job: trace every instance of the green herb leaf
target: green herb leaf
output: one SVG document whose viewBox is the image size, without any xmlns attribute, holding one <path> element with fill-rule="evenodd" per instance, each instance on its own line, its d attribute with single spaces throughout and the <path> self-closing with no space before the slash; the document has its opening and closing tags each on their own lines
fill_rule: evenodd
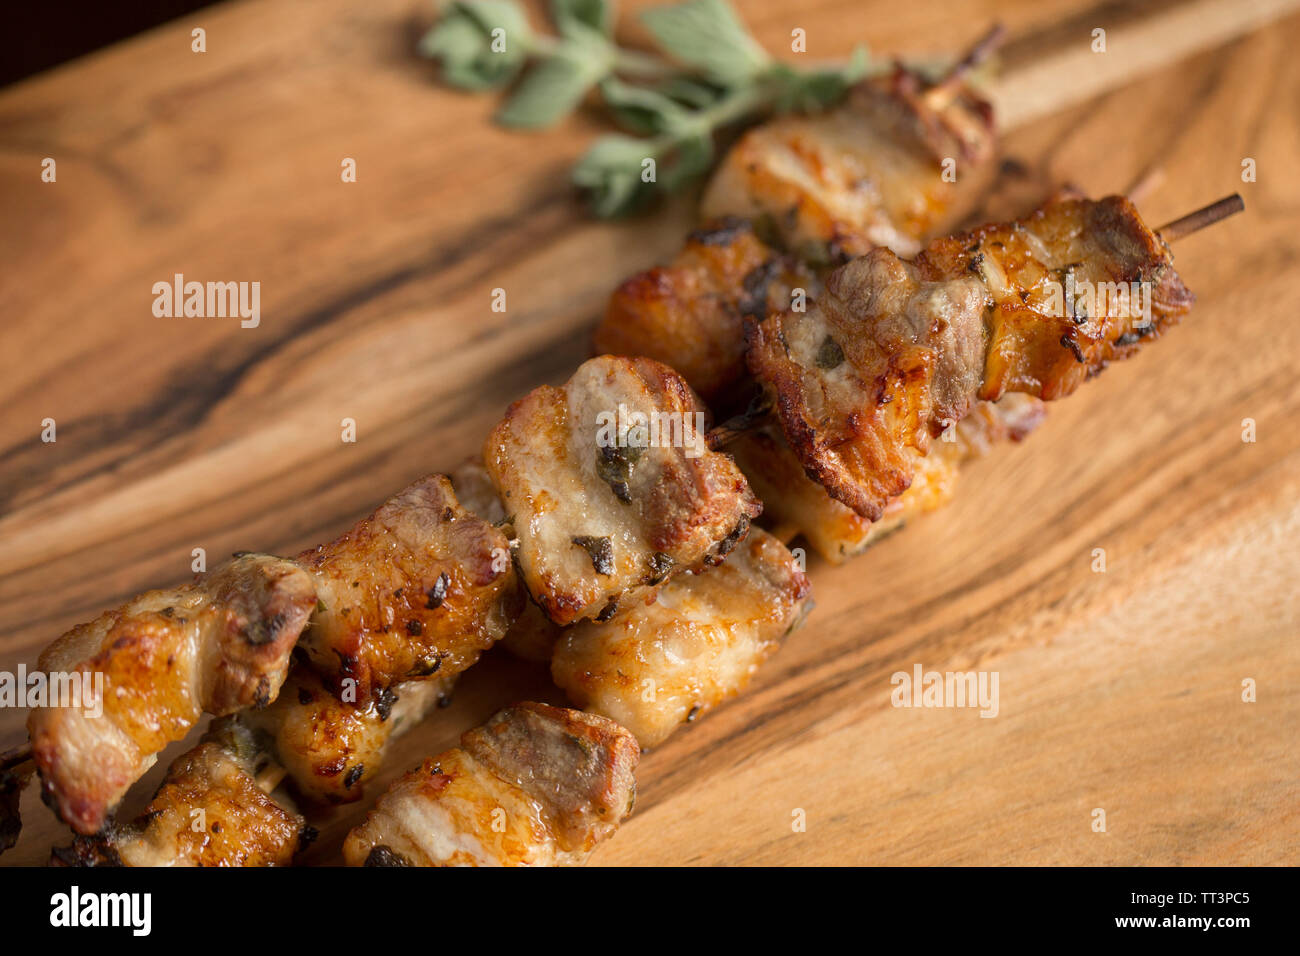
<svg viewBox="0 0 1300 956">
<path fill-rule="evenodd" d="M 657 158 L 655 141 L 638 139 L 624 135 L 612 134 L 596 140 L 579 162 L 572 174 L 573 181 L 589 193 L 592 208 L 597 217 L 610 218 L 623 215 L 638 207 L 651 194 L 654 183 L 644 182 L 642 176 L 643 164 L 646 159 Z"/>
<path fill-rule="evenodd" d="M 628 84 L 615 78 L 609 78 L 601 83 L 600 88 L 603 99 L 619 124 L 635 133 L 646 135 L 661 133 L 683 122 L 689 115 L 687 109 L 656 89 Z"/>
<path fill-rule="evenodd" d="M 642 13 L 641 19 L 664 51 L 679 62 L 724 85 L 733 86 L 750 82 L 771 65 L 771 58 L 747 32 L 726 0 L 687 0 L 680 4 L 649 9 Z"/>
<path fill-rule="evenodd" d="M 475 2 L 454 2 L 449 4 L 441 19 L 419 42 L 421 54 L 440 62 L 445 80 L 452 85 L 469 91 L 504 87 L 516 77 L 528 59 L 533 41 L 533 35 L 523 11 L 510 0 L 475 0 Z"/>
<path fill-rule="evenodd" d="M 580 24 L 607 36 L 612 36 L 615 12 L 614 4 L 609 0 L 551 0 L 551 14 L 561 35 L 569 35 L 575 23 Z"/>
<path fill-rule="evenodd" d="M 449 0 L 438 24 L 421 39 L 420 51 L 441 63 L 448 84 L 474 90 L 503 87 L 523 77 L 495 117 L 504 125 L 528 129 L 550 126 L 574 110 L 591 90 L 597 87 L 617 124 L 647 139 L 610 135 L 595 142 L 574 169 L 573 181 L 590 193 L 594 212 L 601 217 L 620 216 L 642 205 L 652 195 L 682 188 L 708 171 L 715 155 L 714 132 L 757 115 L 774 112 L 822 110 L 836 103 L 869 69 L 866 50 L 859 47 L 847 67 L 806 70 L 775 62 L 748 33 L 727 0 L 690 0 L 645 11 L 641 18 L 668 59 L 654 53 L 621 48 L 612 40 L 615 0 L 549 0 L 557 35 L 534 34 L 517 0 Z M 646 160 L 655 160 L 655 177 L 650 179 Z"/>
<path fill-rule="evenodd" d="M 783 64 L 774 66 L 769 74 L 769 80 L 775 85 L 774 108 L 779 112 L 801 112 L 810 113 L 823 110 L 841 101 L 851 87 L 867 75 L 870 64 L 866 48 L 860 45 L 855 50 L 848 64 L 838 69 L 801 72 Z"/>
<path fill-rule="evenodd" d="M 720 87 L 691 77 L 680 76 L 668 79 L 657 86 L 659 92 L 693 109 L 704 109 L 714 104 L 722 95 L 724 91 Z"/>
<path fill-rule="evenodd" d="M 554 124 L 572 112 L 588 91 L 594 87 L 608 70 L 607 62 L 597 50 L 588 55 L 557 55 L 533 68 L 496 116 L 497 121 L 503 125 L 521 128 L 543 128 Z"/>
</svg>

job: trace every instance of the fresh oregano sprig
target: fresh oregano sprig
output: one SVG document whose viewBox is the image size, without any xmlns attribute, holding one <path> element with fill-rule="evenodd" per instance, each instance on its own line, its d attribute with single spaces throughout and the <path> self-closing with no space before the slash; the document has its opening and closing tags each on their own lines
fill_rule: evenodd
<svg viewBox="0 0 1300 956">
<path fill-rule="evenodd" d="M 613 39 L 614 0 L 551 0 L 554 34 L 536 32 L 515 0 L 453 0 L 444 4 L 438 23 L 421 40 L 420 51 L 440 62 L 446 82 L 467 90 L 499 89 L 516 84 L 496 115 L 497 122 L 517 128 L 544 128 L 572 113 L 594 89 L 617 123 L 633 135 L 615 134 L 597 139 L 573 171 L 574 181 L 588 192 L 597 216 L 619 216 L 640 205 L 657 187 L 670 192 L 698 178 L 713 165 L 715 131 L 770 112 L 821 110 L 835 103 L 869 70 L 866 50 L 860 47 L 846 65 L 801 69 L 775 61 L 750 35 L 726 0 L 690 0 L 645 11 L 640 16 L 660 53 L 623 48 Z"/>
</svg>

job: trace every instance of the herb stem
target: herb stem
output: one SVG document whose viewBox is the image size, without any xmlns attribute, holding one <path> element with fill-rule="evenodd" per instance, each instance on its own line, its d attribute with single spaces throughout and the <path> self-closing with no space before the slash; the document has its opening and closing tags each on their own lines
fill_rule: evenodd
<svg viewBox="0 0 1300 956">
<path fill-rule="evenodd" d="M 664 79 L 682 75 L 682 69 L 666 59 L 647 52 L 621 47 L 611 42 L 608 49 L 608 68 L 611 72 L 639 79 Z M 530 57 L 534 59 L 545 59 L 558 55 L 563 55 L 564 39 L 550 34 L 537 33 L 528 38 L 527 47 Z"/>
</svg>

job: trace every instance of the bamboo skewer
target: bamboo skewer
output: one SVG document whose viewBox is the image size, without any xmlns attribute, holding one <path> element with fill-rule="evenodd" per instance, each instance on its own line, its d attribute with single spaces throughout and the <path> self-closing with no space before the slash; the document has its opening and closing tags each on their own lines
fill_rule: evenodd
<svg viewBox="0 0 1300 956">
<path fill-rule="evenodd" d="M 925 95 L 927 99 L 932 97 L 941 98 L 938 94 L 952 91 L 970 72 L 981 64 L 1007 40 L 1008 33 L 1003 23 L 995 23 L 970 49 L 967 53 L 950 68 L 947 73 L 928 90 Z"/>
<path fill-rule="evenodd" d="M 0 771 L 4 771 L 17 766 L 33 758 L 33 749 L 29 740 L 0 754 Z"/>
<path fill-rule="evenodd" d="M 1165 242 L 1172 242 L 1205 228 L 1244 210 L 1244 201 L 1239 193 L 1234 193 L 1161 226 L 1156 231 Z"/>
</svg>

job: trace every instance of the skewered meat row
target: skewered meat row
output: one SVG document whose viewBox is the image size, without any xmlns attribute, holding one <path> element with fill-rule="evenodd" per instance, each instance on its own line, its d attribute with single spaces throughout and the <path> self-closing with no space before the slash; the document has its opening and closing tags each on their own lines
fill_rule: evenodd
<svg viewBox="0 0 1300 956">
<path fill-rule="evenodd" d="M 155 761 L 158 752 L 190 732 L 203 712 L 220 715 L 273 701 L 286 675 L 292 650 L 318 600 L 311 577 L 293 562 L 265 555 L 243 554 L 196 583 L 165 591 L 151 591 L 64 634 L 40 655 L 39 666 L 45 672 L 103 674 L 102 696 L 79 707 L 49 707 L 33 710 L 27 722 L 34 758 L 42 778 L 47 802 L 80 834 L 94 833 L 103 825 L 107 812 Z"/>
<path fill-rule="evenodd" d="M 51 864 L 66 866 L 276 866 L 289 864 L 295 853 L 314 838 L 314 832 L 287 799 L 272 795 L 276 779 L 262 780 L 270 760 L 249 729 L 229 717 L 215 722 L 198 746 L 174 761 L 162 785 L 143 813 L 128 825 L 111 824 L 95 836 L 76 835 L 71 846 L 52 850 Z"/>
<path fill-rule="evenodd" d="M 204 711 L 218 716 L 269 704 L 277 698 L 296 641 L 338 696 L 365 706 L 392 686 L 409 680 L 456 676 L 503 633 L 524 604 L 505 534 L 460 507 L 445 476 L 431 476 L 410 486 L 334 542 L 306 552 L 296 560 L 244 553 L 195 583 L 167 591 L 150 592 L 60 637 L 39 658 L 43 671 L 103 673 L 103 718 L 95 717 L 91 706 L 37 709 L 29 716 L 29 733 L 48 802 L 78 833 L 91 834 L 102 828 L 107 813 L 168 743 L 184 738 Z"/>
<path fill-rule="evenodd" d="M 620 642 L 611 636 L 619 625 L 629 632 L 636 627 L 633 618 L 645 611 L 646 621 L 652 621 L 657 617 L 663 625 L 671 629 L 678 629 L 690 640 L 696 639 L 701 621 L 690 621 L 692 608 L 718 607 L 720 616 L 726 614 L 724 597 L 733 595 L 725 594 L 720 584 L 709 586 L 708 577 L 722 569 L 705 574 L 690 573 L 722 560 L 726 554 L 744 534 L 743 526 L 757 513 L 757 503 L 748 504 L 754 497 L 745 486 L 743 478 L 730 488 L 734 501 L 728 502 L 729 509 L 738 519 L 732 530 L 719 537 L 722 529 L 716 526 L 716 514 L 711 512 L 708 492 L 701 495 L 700 490 L 714 483 L 727 484 L 717 479 L 730 477 L 726 466 L 731 464 L 725 457 L 719 456 L 702 467 L 690 468 L 694 456 L 651 456 L 652 469 L 639 469 L 645 456 L 641 446 L 631 442 L 603 443 L 598 439 L 594 442 L 596 454 L 588 467 L 581 462 L 581 452 L 586 450 L 584 439 L 592 432 L 582 427 L 583 410 L 599 408 L 603 411 L 615 406 L 610 402 L 602 409 L 598 400 L 593 404 L 582 405 L 584 401 L 591 401 L 595 396 L 626 395 L 635 399 L 650 396 L 650 401 L 638 403 L 674 414 L 686 413 L 691 404 L 700 412 L 702 408 L 682 382 L 679 387 L 686 397 L 680 398 L 678 384 L 670 379 L 680 379 L 671 369 L 653 368 L 657 363 L 633 360 L 599 359 L 606 366 L 583 381 L 581 372 L 588 370 L 586 365 L 563 390 L 549 390 L 553 394 L 540 395 L 542 389 L 512 407 L 511 412 L 489 441 L 485 449 L 490 463 L 498 466 L 490 477 L 512 506 L 500 531 L 508 532 L 519 519 L 518 501 L 525 501 L 523 526 L 534 535 L 529 541 L 525 542 L 525 534 L 520 534 L 516 554 L 524 578 L 539 605 L 544 608 L 551 619 L 564 623 L 580 622 L 565 634 L 565 644 L 576 643 L 576 635 L 584 635 L 585 647 L 602 649 L 589 655 L 590 661 L 598 666 L 606 659 L 619 653 Z M 406 533 L 402 526 L 420 527 L 420 519 L 408 521 L 408 511 L 416 512 L 423 502 L 415 500 L 412 508 L 398 507 L 382 517 L 380 512 L 370 518 L 371 528 L 359 528 L 356 538 L 347 534 L 337 542 L 299 558 L 319 577 L 326 575 L 326 588 L 331 598 L 330 602 L 321 601 L 320 616 L 326 616 L 332 608 L 344 608 L 333 620 L 327 620 L 318 634 L 313 634 L 303 641 L 304 647 L 314 664 L 336 692 L 346 694 L 351 683 L 363 705 L 357 710 L 368 712 L 372 718 L 386 703 L 386 695 L 390 695 L 405 677 L 428 677 L 430 664 L 436 658 L 435 669 L 441 668 L 442 659 L 455 656 L 441 647 L 440 639 L 451 635 L 439 635 L 439 640 L 430 641 L 431 648 L 421 648 L 409 653 L 396 639 L 386 642 L 380 635 L 392 634 L 392 622 L 411 607 L 397 603 L 404 593 L 405 585 L 396 583 L 405 576 L 419 578 L 419 569 L 413 576 L 406 558 L 400 558 L 376 576 L 373 585 L 366 583 L 377 599 L 372 603 L 354 609 L 343 590 L 347 578 L 352 577 L 354 570 L 369 569 L 369 561 L 356 558 L 368 545 L 373 553 L 382 556 L 392 552 L 392 544 L 410 553 L 418 565 L 421 536 L 430 534 L 428 530 Z M 863 196 L 851 196 L 854 189 L 871 183 L 850 183 L 849 178 L 833 169 L 814 182 L 809 176 L 809 171 L 825 165 L 824 159 L 798 141 L 800 135 L 794 134 L 784 142 L 760 142 L 757 153 L 751 153 L 752 161 L 740 169 L 730 168 L 739 178 L 734 177 L 731 190 L 723 189 L 722 212 L 743 212 L 757 216 L 765 235 L 774 236 L 787 248 L 794 249 L 818 266 L 847 257 L 845 240 L 855 241 L 854 227 L 875 238 L 864 240 L 867 245 L 875 245 L 891 235 L 890 228 L 894 226 L 892 238 L 896 245 L 906 248 L 905 235 L 894 220 L 915 225 L 924 220 L 924 210 L 913 208 L 909 214 L 898 214 L 892 209 L 883 214 L 869 203 L 856 202 Z M 723 238 L 716 244 L 724 248 L 718 249 L 712 265 L 707 264 L 709 256 L 698 256 L 702 264 L 696 271 L 715 269 L 719 275 L 727 275 L 725 269 L 730 268 L 730 276 L 708 288 L 704 297 L 712 302 L 686 298 L 679 301 L 702 306 L 700 311 L 706 322 L 714 322 L 724 333 L 705 350 L 701 350 L 701 357 L 696 374 L 704 375 L 721 367 L 723 374 L 717 387 L 719 395 L 737 381 L 736 364 L 740 351 L 736 348 L 737 318 L 743 318 L 749 337 L 753 339 L 755 327 L 763 325 L 768 311 L 774 310 L 786 315 L 793 311 L 788 308 L 795 281 L 806 282 L 809 288 L 815 287 L 812 275 L 796 258 L 784 253 L 773 252 L 757 240 L 749 231 L 733 221 L 725 229 L 739 236 L 748 235 L 748 242 L 742 239 L 736 244 L 746 243 L 743 254 L 728 261 L 730 238 Z M 582 592 L 579 575 L 563 561 L 547 563 L 548 555 L 540 548 L 544 540 L 561 540 L 565 530 L 576 522 L 591 519 L 592 513 L 577 514 L 580 509 L 567 509 L 576 513 L 557 513 L 550 498 L 550 488 L 564 485 L 564 478 L 576 483 L 569 487 L 590 488 L 592 475 L 613 493 L 615 499 L 623 504 L 633 504 L 633 491 L 664 491 L 664 485 L 668 486 L 668 499 L 677 505 L 678 513 L 669 528 L 656 527 L 645 512 L 638 511 L 632 521 L 611 522 L 621 533 L 608 535 L 579 534 L 570 536 L 570 542 L 585 551 L 593 568 L 600 577 L 619 577 L 615 582 L 601 582 L 607 585 L 597 596 L 604 599 L 602 604 L 597 600 L 588 600 L 589 594 Z M 949 493 L 956 464 L 969 454 L 970 450 L 991 436 L 1005 432 L 1015 435 L 1025 429 L 1016 425 L 1017 410 L 972 400 L 966 403 L 963 412 L 974 407 L 978 412 L 965 420 L 941 418 L 931 423 L 931 430 L 936 436 L 955 421 L 960 422 L 951 432 L 958 438 L 953 449 L 938 448 L 932 458 L 919 458 L 911 463 L 911 486 L 900 498 L 897 494 L 885 497 L 883 511 L 886 515 L 903 514 L 918 510 L 938 501 Z M 982 114 L 987 121 L 987 116 L 975 101 L 950 86 L 944 85 L 922 92 L 914 77 L 910 81 L 897 73 L 893 80 L 893 121 L 907 120 L 899 128 L 921 133 L 921 140 L 955 146 L 964 158 L 974 160 L 981 158 L 981 143 L 988 143 L 988 124 L 977 121 Z M 726 626 L 739 635 L 736 641 L 712 657 L 706 654 L 704 659 L 716 664 L 720 671 L 733 675 L 732 684 L 739 686 L 772 644 L 770 639 L 753 631 L 753 622 L 741 619 L 742 615 L 727 619 Z M 555 433 L 548 436 L 552 453 L 558 448 L 560 455 L 541 453 L 521 469 L 513 470 L 505 466 L 493 453 L 499 453 L 513 442 L 516 448 L 527 448 L 530 440 L 529 427 L 538 424 L 545 426 L 538 431 Z M 457 514 L 454 505 L 448 504 L 443 508 L 441 520 L 430 520 L 434 507 L 426 507 L 425 527 L 437 529 L 432 534 L 445 534 L 449 539 L 467 541 L 475 537 L 470 532 L 472 520 L 460 529 L 445 527 L 459 518 L 472 519 L 473 515 Z M 649 576 L 642 572 L 640 578 L 625 565 L 636 566 L 638 559 L 647 556 L 646 545 L 651 538 L 680 542 L 685 555 L 697 555 L 694 561 L 680 564 L 669 551 L 648 551 Z M 487 628 L 495 640 L 514 615 L 509 608 L 517 606 L 518 588 L 513 588 L 513 604 L 509 595 L 512 589 L 507 586 L 502 588 L 495 606 L 492 601 L 484 602 L 490 607 L 494 606 L 503 612 Z M 653 712 L 640 713 L 632 707 L 630 720 L 641 721 L 642 737 L 649 739 L 658 733 L 667 734 L 680 718 L 664 720 L 660 714 Z M 797 201 L 785 210 L 789 214 L 783 219 L 773 218 L 771 208 L 763 208 L 763 188 L 771 189 L 771 196 L 797 196 Z M 600 681 L 602 676 L 597 669 L 590 683 L 597 695 L 604 693 L 614 707 L 623 703 L 619 695 Z M 444 591 L 451 582 L 451 575 L 440 571 L 429 591 L 432 602 L 434 592 Z M 462 661 L 451 663 L 451 672 L 469 665 L 482 649 L 471 644 Z M 468 589 L 477 598 L 479 588 L 493 583 L 496 579 L 484 580 L 485 575 L 476 576 L 471 573 L 467 577 L 471 583 Z M 1135 331 L 1121 332 L 1115 339 L 1123 346 L 1131 345 L 1134 336 L 1139 337 L 1146 332 L 1139 326 Z M 756 192 L 758 213 L 752 208 L 727 209 L 727 202 L 755 200 L 755 196 L 744 191 Z M 631 544 L 621 556 L 627 559 L 620 570 L 613 560 L 615 542 Z M 898 104 L 923 104 L 932 114 L 918 122 L 923 111 L 913 105 L 910 111 L 897 112 Z M 816 503 L 822 512 L 844 507 L 837 502 L 826 498 Z M 499 539 L 492 550 L 494 571 L 499 572 L 501 547 Z M 676 601 L 682 599 L 676 607 L 682 612 L 675 614 L 666 606 L 658 606 L 655 602 L 667 600 Z M 939 115 L 954 103 L 961 103 L 960 115 L 947 116 Z M 833 141 L 838 132 L 828 127 L 815 134 Z M 425 621 L 416 619 L 414 630 L 408 626 L 412 636 L 421 636 Z M 416 493 L 415 498 L 434 499 L 440 496 L 431 489 Z M 679 270 L 681 281 L 690 282 L 692 264 Z M 732 301 L 726 299 L 736 288 L 735 275 L 741 276 L 739 297 Z M 467 621 L 477 624 L 482 620 L 481 615 L 469 610 L 464 616 Z M 855 99 L 864 116 L 870 114 L 871 109 L 883 108 L 880 102 L 866 109 Z M 601 501 L 594 513 L 603 520 L 609 517 L 601 511 L 608 502 Z M 264 730 L 275 731 L 288 725 L 277 720 Z M 735 187 L 735 181 L 743 181 L 748 176 L 754 187 Z M 805 480 L 804 490 L 815 489 L 824 495 L 821 487 Z M 359 739 L 367 742 L 371 739 L 364 727 L 358 730 Z M 312 755 L 304 764 L 304 768 L 321 766 Z M 748 543 L 757 547 L 763 543 L 763 538 L 756 534 Z M 461 555 L 457 548 L 452 548 L 447 552 L 454 561 Z M 779 443 L 779 436 L 769 428 L 766 436 Z M 1080 350 L 1070 346 L 1063 335 L 1062 343 L 1078 356 Z M 645 297 L 651 304 L 655 303 L 655 289 Z M 777 556 L 774 552 L 768 567 L 778 566 Z M 470 560 L 469 566 L 482 568 L 482 562 Z M 637 645 L 634 637 L 623 642 L 630 647 Z M 798 453 L 806 459 L 808 450 L 799 446 Z M 361 588 L 360 577 L 354 577 L 352 586 Z M 667 713 L 672 713 L 677 704 L 675 699 L 674 704 L 663 709 Z M 867 97 L 866 89 L 857 91 L 856 97 Z M 485 533 L 480 526 L 474 530 L 481 539 Z M 791 451 L 785 447 L 782 452 L 788 462 Z M 779 543 L 772 541 L 773 545 L 789 558 Z M 533 575 L 529 576 L 528 561 L 533 561 Z M 753 262 L 740 274 L 739 265 Z M 410 809 L 410 801 L 403 798 L 401 805 Z M 425 854 L 425 860 L 436 860 L 436 855 Z M 786 604 L 796 603 L 804 597 L 800 595 L 796 600 L 787 600 Z M 656 646 L 660 648 L 667 647 L 667 642 L 659 641 Z M 533 614 L 538 621 L 547 622 L 540 614 Z M 370 746 L 367 752 L 380 753 L 375 747 Z M 931 160 L 937 162 L 937 153 L 932 151 Z M 841 195 L 819 195 L 828 191 L 833 194 L 838 191 Z M 510 502 L 512 491 L 520 496 Z M 672 281 L 668 283 L 668 293 L 673 292 Z M 738 552 L 734 563 L 738 568 L 740 563 Z M 239 725 L 246 728 L 248 724 L 241 718 Z M 453 828 L 444 832 L 444 836 L 457 831 Z M 386 734 L 380 733 L 376 739 L 386 739 Z M 1032 406 L 1033 399 L 1020 403 Z M 698 557 L 702 543 L 704 557 Z M 705 701 L 701 708 L 712 703 L 711 699 Z M 725 685 L 719 698 L 727 694 Z M 573 463 L 565 461 L 566 455 L 573 459 Z M 679 460 L 683 457 L 687 459 L 686 466 Z M 540 573 L 537 568 L 545 568 L 547 573 Z M 539 636 L 544 633 L 542 628 L 537 628 Z M 657 449 L 661 447 L 656 444 L 647 447 Z M 616 614 L 622 615 L 614 620 L 609 619 Z M 471 768 L 476 778 L 478 768 Z M 645 481 L 647 470 L 652 477 Z M 753 664 L 745 665 L 745 660 L 752 660 Z M 450 485 L 444 489 L 450 496 Z M 822 428 L 831 423 L 820 422 Z M 642 623 L 647 629 L 654 625 Z M 638 401 L 633 401 L 631 405 L 636 408 Z M 317 678 L 308 676 L 309 683 Z M 663 474 L 672 476 L 665 481 Z M 766 161 L 768 168 L 760 169 Z M 1012 413 L 1004 417 L 1004 410 Z M 259 715 L 252 715 L 254 723 Z M 338 796 L 336 788 L 330 792 Z M 376 844 L 381 849 L 387 844 Z M 936 334 L 944 330 L 931 330 Z M 853 513 L 860 521 L 862 516 Z M 711 688 L 709 694 L 719 689 Z M 883 122 L 880 128 L 888 128 Z M 764 148 L 770 156 L 764 156 Z M 611 567 L 619 574 L 610 572 Z M 706 530 L 700 534 L 702 525 Z M 373 850 L 365 855 L 371 857 Z M 557 567 L 560 573 L 553 573 Z"/>
<path fill-rule="evenodd" d="M 94 836 L 77 836 L 69 847 L 53 850 L 51 863 L 68 866 L 286 866 L 314 837 L 314 831 L 277 787 L 287 774 L 297 794 L 317 804 L 347 802 L 360 798 L 365 784 L 380 768 L 388 743 L 417 724 L 446 695 L 455 679 L 407 682 L 365 707 L 340 702 L 309 669 L 293 669 L 277 701 L 265 710 L 251 710 L 215 720 L 198 745 L 174 762 L 158 792 L 142 813 L 128 824 L 109 823 Z"/>
<path fill-rule="evenodd" d="M 464 734 L 460 746 L 428 760 L 394 784 L 344 843 L 344 857 L 351 866 L 542 865 L 581 864 L 599 842 L 609 836 L 633 809 L 638 745 L 631 734 L 611 721 L 592 714 L 535 703 L 522 703 L 496 713 L 487 723 Z"/>
<path fill-rule="evenodd" d="M 43 667 L 67 669 L 73 660 L 90 669 L 106 670 L 106 721 L 97 721 L 74 709 L 41 709 L 30 718 L 36 760 L 56 808 L 78 833 L 94 833 L 102 827 L 107 812 L 168 742 L 184 736 L 200 715 L 200 701 L 217 714 L 271 702 L 282 683 L 292 642 L 314 610 L 312 626 L 300 644 L 335 693 L 366 708 L 394 685 L 410 679 L 455 676 L 504 632 L 523 604 L 504 532 L 461 508 L 446 477 L 434 476 L 412 485 L 336 541 L 306 553 L 296 561 L 245 555 L 196 586 L 149 595 L 62 638 L 42 658 Z M 604 400 L 677 415 L 680 424 L 703 409 L 676 374 L 654 362 L 608 359 L 589 363 L 557 398 L 574 412 L 564 421 L 569 445 L 559 454 L 502 462 L 519 492 L 517 511 L 529 518 L 520 534 L 520 564 L 547 575 L 535 599 L 563 613 L 583 610 L 566 597 L 586 579 L 601 609 L 612 609 L 627 588 L 646 594 L 673 573 L 719 560 L 741 536 L 759 507 L 730 458 L 705 450 L 695 457 L 689 444 L 642 447 L 611 444 L 605 450 L 626 458 L 613 473 L 602 454 L 594 412 Z M 180 678 L 196 630 L 226 650 L 213 669 L 226 678 L 204 697 L 189 693 L 178 706 L 165 695 L 121 694 L 129 677 L 166 672 L 183 692 L 200 681 Z M 250 654 L 228 647 L 230 634 L 251 635 L 246 644 L 272 634 L 276 658 L 253 682 L 237 665 Z M 535 548 L 558 530 L 571 553 L 554 562 Z M 559 509 L 548 504 L 547 479 L 559 481 Z M 228 687 L 230 674 L 244 678 L 242 698 Z M 605 514 L 581 506 L 604 495 Z M 279 590 L 257 584 L 273 568 Z M 292 581 L 294 604 L 271 599 L 287 589 Z M 118 722 L 137 732 L 143 743 L 118 730 Z M 530 440 L 526 424 L 518 439 Z"/>
<path fill-rule="evenodd" d="M 773 396 L 784 433 L 808 473 L 838 499 L 869 520 L 880 520 L 890 500 L 907 490 L 933 439 L 965 416 L 978 400 L 995 401 L 1007 392 L 1024 392 L 1048 401 L 1067 395 L 1111 361 L 1129 356 L 1189 310 L 1193 299 L 1173 268 L 1168 246 L 1143 223 L 1127 198 L 1052 202 L 1028 218 L 936 240 L 912 263 L 880 248 L 830 274 L 823 294 L 806 313 L 785 312 L 747 323 L 750 368 Z M 1145 321 L 1138 295 L 1094 295 L 1090 315 L 1081 307 L 1072 309 L 1061 288 L 1103 289 L 1112 284 L 1123 289 L 1149 288 L 1151 321 Z"/>
<path fill-rule="evenodd" d="M 955 77 L 933 86 L 918 74 L 901 67 L 890 76 L 868 80 L 856 87 L 845 104 L 821 115 L 782 117 L 748 131 L 726 156 L 707 188 L 702 204 L 703 227 L 691 233 L 674 262 L 635 275 L 619 286 L 593 336 L 596 353 L 651 356 L 675 368 L 706 400 L 717 401 L 746 376 L 744 320 L 789 307 L 792 289 L 815 297 L 819 275 L 879 245 L 908 257 L 920 250 L 920 240 L 966 215 L 991 178 L 995 144 L 990 105 Z"/>
</svg>

